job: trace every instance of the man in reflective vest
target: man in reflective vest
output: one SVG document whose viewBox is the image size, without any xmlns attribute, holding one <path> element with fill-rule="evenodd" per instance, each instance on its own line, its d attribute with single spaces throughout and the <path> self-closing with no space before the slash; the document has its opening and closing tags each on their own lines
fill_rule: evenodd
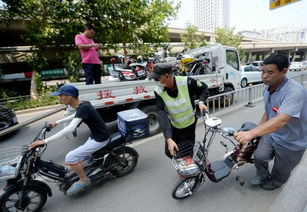
<svg viewBox="0 0 307 212">
<path fill-rule="evenodd" d="M 149 77 L 149 79 L 154 79 L 157 84 L 154 92 L 156 97 L 156 103 L 158 116 L 160 127 L 164 135 L 166 143 L 165 144 L 165 154 L 170 158 L 175 155 L 179 144 L 185 141 L 190 141 L 194 146 L 195 138 L 195 128 L 197 120 L 195 114 L 195 106 L 194 101 L 199 99 L 199 109 L 202 111 L 208 109 L 204 103 L 209 96 L 208 87 L 205 83 L 201 82 L 190 77 L 180 76 L 172 76 L 172 65 L 167 63 L 159 63 L 154 66 L 152 74 Z"/>
</svg>

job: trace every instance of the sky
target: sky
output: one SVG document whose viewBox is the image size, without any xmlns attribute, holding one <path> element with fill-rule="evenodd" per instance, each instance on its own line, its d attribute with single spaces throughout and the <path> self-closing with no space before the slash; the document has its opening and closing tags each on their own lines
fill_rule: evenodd
<svg viewBox="0 0 307 212">
<path fill-rule="evenodd" d="M 307 29 L 307 0 L 301 0 L 276 9 L 270 10 L 269 5 L 270 0 L 230 0 L 230 26 L 235 27 L 236 31 L 249 30 L 258 30 L 267 29 L 284 26 L 305 26 Z M 176 27 L 185 28 L 187 22 L 193 23 L 194 18 L 193 13 L 193 0 L 173 0 L 176 2 L 181 2 L 181 7 L 178 13 L 177 20 L 171 21 L 169 25 L 171 27 Z"/>
<path fill-rule="evenodd" d="M 236 31 L 251 30 L 258 30 L 267 29 L 284 26 L 303 26 L 307 27 L 307 0 L 301 0 L 276 9 L 270 10 L 269 5 L 270 0 L 230 0 L 230 26 L 235 27 Z M 189 23 L 193 24 L 194 20 L 193 11 L 194 6 L 193 4 L 193 0 L 172 0 L 175 2 L 181 2 L 181 7 L 179 10 L 177 18 L 169 23 L 169 27 L 174 27 L 185 28 L 186 24 Z M 3 4 L 0 0 L 0 7 Z"/>
</svg>

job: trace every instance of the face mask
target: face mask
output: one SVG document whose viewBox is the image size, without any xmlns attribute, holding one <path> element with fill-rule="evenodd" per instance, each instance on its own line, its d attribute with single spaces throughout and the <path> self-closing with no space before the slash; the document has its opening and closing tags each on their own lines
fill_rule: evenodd
<svg viewBox="0 0 307 212">
<path fill-rule="evenodd" d="M 163 89 L 165 88 L 165 84 L 163 84 L 158 81 L 155 82 L 156 86 L 161 87 L 159 88 Z"/>
</svg>

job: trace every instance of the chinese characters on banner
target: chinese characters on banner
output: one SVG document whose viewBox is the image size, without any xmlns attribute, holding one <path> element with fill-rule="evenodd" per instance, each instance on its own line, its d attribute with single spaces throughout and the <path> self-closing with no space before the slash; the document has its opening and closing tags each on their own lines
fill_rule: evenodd
<svg viewBox="0 0 307 212">
<path fill-rule="evenodd" d="M 112 95 L 112 90 L 99 90 L 97 93 L 97 100 L 99 100 L 111 98 L 116 98 L 116 97 Z M 144 86 L 137 86 L 133 88 L 133 94 L 137 94 L 146 93 L 148 92 Z"/>
<path fill-rule="evenodd" d="M 98 97 L 97 100 L 105 99 L 110 98 L 114 98 L 116 97 L 112 95 L 112 90 L 101 90 L 103 91 L 98 91 L 97 94 Z"/>
<path fill-rule="evenodd" d="M 144 88 L 146 87 L 140 86 L 136 86 L 133 91 L 133 94 L 147 93 L 148 91 Z"/>
</svg>

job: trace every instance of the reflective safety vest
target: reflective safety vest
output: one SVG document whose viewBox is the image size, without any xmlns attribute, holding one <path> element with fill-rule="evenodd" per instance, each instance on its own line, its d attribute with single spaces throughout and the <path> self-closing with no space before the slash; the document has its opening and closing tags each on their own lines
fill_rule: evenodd
<svg viewBox="0 0 307 212">
<path fill-rule="evenodd" d="M 189 126 L 195 122 L 195 114 L 192 107 L 190 98 L 188 90 L 187 79 L 187 77 L 183 77 L 179 76 L 181 77 L 175 77 L 178 91 L 178 94 L 176 98 L 170 97 L 167 92 L 158 87 L 155 88 L 156 93 L 162 98 L 166 106 L 167 112 L 168 110 L 168 115 L 170 119 L 173 126 L 179 129 L 181 129 Z"/>
</svg>

